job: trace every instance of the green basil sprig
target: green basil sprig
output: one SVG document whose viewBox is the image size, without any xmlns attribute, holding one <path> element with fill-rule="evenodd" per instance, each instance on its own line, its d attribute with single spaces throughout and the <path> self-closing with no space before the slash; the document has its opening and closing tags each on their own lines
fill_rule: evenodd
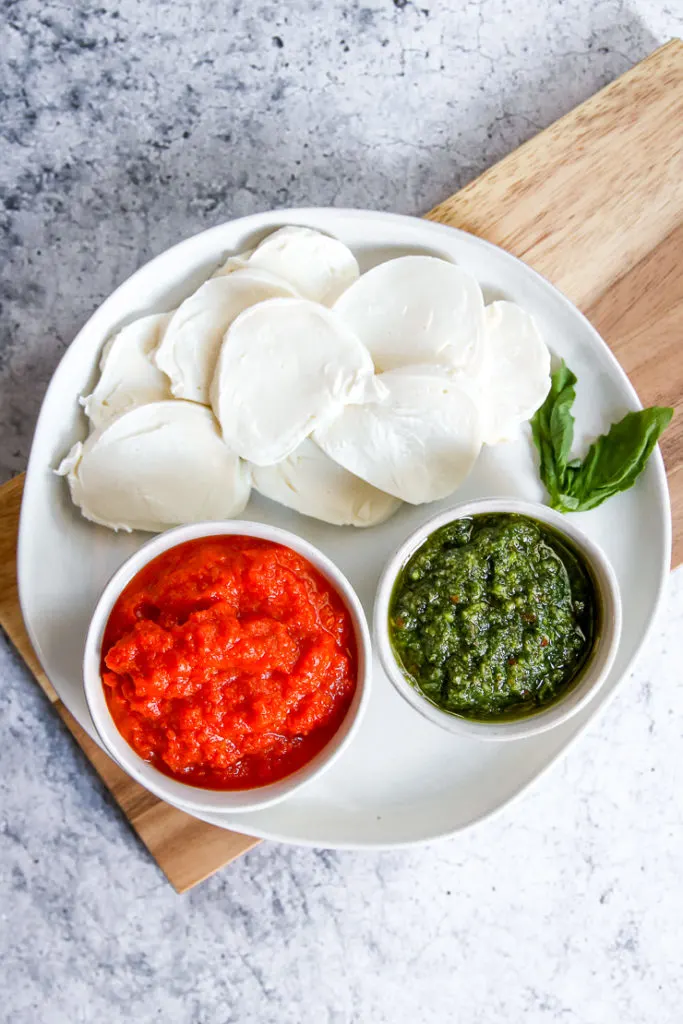
<svg viewBox="0 0 683 1024">
<path fill-rule="evenodd" d="M 549 494 L 551 507 L 561 512 L 585 511 L 596 507 L 615 494 L 631 487 L 642 471 L 659 437 L 673 416 L 673 408 L 653 407 L 628 414 L 593 442 L 583 460 L 570 457 L 574 430 L 574 418 L 571 411 L 576 395 L 575 388 L 577 378 L 562 361 L 561 367 L 551 375 L 551 388 L 545 401 L 531 419 L 532 435 L 540 457 L 540 477 Z"/>
</svg>

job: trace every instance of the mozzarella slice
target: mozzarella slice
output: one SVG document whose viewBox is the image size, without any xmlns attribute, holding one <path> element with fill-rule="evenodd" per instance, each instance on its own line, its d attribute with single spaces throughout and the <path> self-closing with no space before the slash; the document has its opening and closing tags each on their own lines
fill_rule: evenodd
<svg viewBox="0 0 683 1024">
<path fill-rule="evenodd" d="M 482 292 L 476 280 L 464 270 L 444 260 L 427 256 L 405 256 L 380 264 L 361 276 L 336 302 L 334 308 L 346 321 L 369 349 L 378 372 L 421 363 L 441 364 L 455 369 L 473 371 L 481 362 L 484 307 Z"/>
<path fill-rule="evenodd" d="M 209 405 L 209 391 L 222 339 L 229 326 L 242 311 L 255 304 L 277 296 L 291 296 L 295 294 L 290 285 L 266 271 L 254 268 L 236 270 L 228 274 L 209 279 L 177 309 L 170 322 L 156 353 L 156 364 L 170 379 L 173 396 Z"/>
<path fill-rule="evenodd" d="M 431 502 L 450 495 L 465 478 L 476 460 L 481 447 L 481 428 L 478 406 L 455 378 L 446 371 L 439 373 L 433 367 L 391 370 L 380 375 L 379 380 L 387 389 L 388 395 L 383 401 L 345 408 L 334 420 L 315 432 L 314 439 L 330 458 L 375 487 L 412 504 Z"/>
<path fill-rule="evenodd" d="M 213 278 L 226 275 L 234 272 L 235 270 L 247 268 L 249 259 L 254 250 L 250 249 L 238 254 L 232 256 L 226 257 L 224 261 L 212 275 Z"/>
<path fill-rule="evenodd" d="M 156 314 L 143 317 L 124 327 L 105 345 L 100 363 L 101 376 L 93 392 L 80 400 L 94 428 L 100 428 L 119 415 L 140 405 L 172 398 L 167 378 L 155 365 L 153 355 L 165 328 L 170 320 L 170 314 Z"/>
<path fill-rule="evenodd" d="M 203 520 L 221 520 L 237 516 L 244 508 L 249 498 L 250 484 L 248 469 L 224 444 L 216 422 L 210 410 L 193 403 L 172 400 L 142 406 L 125 413 L 81 443 L 76 444 L 56 472 L 67 477 L 72 499 L 87 519 L 115 530 L 130 531 L 134 529 L 159 532 L 171 526 Z"/>
<path fill-rule="evenodd" d="M 285 460 L 273 466 L 264 467 L 252 466 L 253 485 L 262 495 L 296 511 L 334 525 L 350 525 L 358 527 L 369 527 L 386 521 L 401 506 L 399 500 L 375 488 L 346 470 L 327 456 L 311 439 L 306 439 Z"/>
<path fill-rule="evenodd" d="M 259 466 L 271 465 L 289 456 L 310 433 L 338 413 L 345 404 L 380 397 L 384 392 L 376 381 L 370 356 L 353 332 L 331 310 L 307 300 L 278 298 L 262 302 L 242 313 L 227 331 L 220 353 L 211 391 L 212 404 L 228 446 L 243 458 Z"/>
<path fill-rule="evenodd" d="M 331 306 L 338 297 L 359 275 L 358 263 L 350 249 L 337 239 L 305 227 L 289 226 L 275 231 L 260 243 L 249 258 L 249 266 L 262 268 L 272 272 L 290 283 L 302 297 Z"/>
<path fill-rule="evenodd" d="M 550 353 L 532 316 L 511 301 L 497 301 L 486 307 L 485 359 L 479 380 L 482 400 L 484 442 L 491 444 L 514 437 L 518 425 L 530 418 L 547 396 L 550 385 Z"/>
</svg>

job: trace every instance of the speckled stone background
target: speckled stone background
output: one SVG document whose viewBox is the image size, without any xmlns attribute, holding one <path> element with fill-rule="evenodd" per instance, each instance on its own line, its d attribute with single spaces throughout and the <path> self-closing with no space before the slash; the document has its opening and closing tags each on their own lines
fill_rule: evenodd
<svg viewBox="0 0 683 1024">
<path fill-rule="evenodd" d="M 422 850 L 362 854 L 301 850 L 265 844 L 185 897 L 175 896 L 113 806 L 7 643 L 0 642 L 0 1020 L 18 1024 L 151 1021 L 196 1024 L 497 1024 L 557 1021 L 566 1024 L 679 1024 L 682 1018 L 683 704 L 679 667 L 683 650 L 683 575 L 677 573 L 649 649 L 607 713 L 525 799 L 469 835 Z M 43 391 L 64 348 L 99 302 L 135 268 L 173 242 L 233 216 L 281 205 L 334 204 L 421 213 L 682 29 L 682 4 L 655 0 L 400 0 L 263 2 L 3 0 L 0 33 L 0 472 L 4 479 L 24 468 Z"/>
</svg>

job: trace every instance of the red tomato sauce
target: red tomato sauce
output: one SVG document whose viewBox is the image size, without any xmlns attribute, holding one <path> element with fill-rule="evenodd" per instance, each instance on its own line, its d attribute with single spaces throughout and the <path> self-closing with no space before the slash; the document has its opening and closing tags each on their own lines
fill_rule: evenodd
<svg viewBox="0 0 683 1024">
<path fill-rule="evenodd" d="M 118 598 L 105 629 L 102 651 L 102 678 L 109 709 L 121 734 L 141 757 L 178 781 L 210 789 L 235 790 L 264 785 L 287 776 L 314 757 L 338 729 L 348 709 L 356 687 L 357 653 L 351 615 L 337 592 L 305 558 L 285 546 L 245 536 L 223 536 L 188 542 L 163 553 L 137 574 Z"/>
</svg>

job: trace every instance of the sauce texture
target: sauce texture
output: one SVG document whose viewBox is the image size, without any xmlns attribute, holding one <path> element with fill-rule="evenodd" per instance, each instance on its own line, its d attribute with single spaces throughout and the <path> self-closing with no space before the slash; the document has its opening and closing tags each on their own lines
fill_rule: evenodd
<svg viewBox="0 0 683 1024">
<path fill-rule="evenodd" d="M 357 653 L 351 615 L 337 592 L 305 558 L 285 546 L 246 536 L 217 536 L 181 544 L 157 557 L 128 584 L 113 608 L 103 637 L 102 679 L 109 708 L 119 731 L 136 752 L 162 772 L 187 784 L 213 789 L 234 790 L 261 786 L 287 776 L 314 757 L 338 729 L 348 709 L 357 683 Z"/>
<path fill-rule="evenodd" d="M 501 513 L 459 519 L 435 531 L 408 561 L 397 580 L 391 600 L 389 628 L 394 651 L 411 682 L 435 705 L 453 714 L 477 720 L 525 717 L 555 701 L 573 684 L 591 652 L 599 624 L 595 585 L 583 557 L 560 535 L 540 522 L 518 514 Z"/>
</svg>

